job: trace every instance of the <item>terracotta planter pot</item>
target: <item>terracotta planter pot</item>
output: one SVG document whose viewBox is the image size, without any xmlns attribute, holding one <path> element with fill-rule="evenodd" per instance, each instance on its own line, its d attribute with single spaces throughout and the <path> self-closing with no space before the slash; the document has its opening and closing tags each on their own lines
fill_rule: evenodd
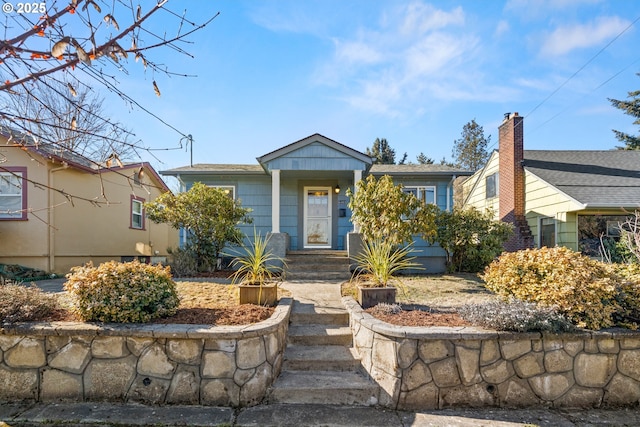
<svg viewBox="0 0 640 427">
<path fill-rule="evenodd" d="M 273 306 L 277 303 L 277 291 L 278 287 L 277 284 L 251 285 L 248 284 L 238 285 L 239 291 L 239 304 L 251 304 Z"/>
<path fill-rule="evenodd" d="M 380 303 L 394 304 L 396 296 L 396 287 L 362 287 L 358 286 L 358 293 L 357 298 L 358 302 L 364 309 L 372 307 Z"/>
</svg>

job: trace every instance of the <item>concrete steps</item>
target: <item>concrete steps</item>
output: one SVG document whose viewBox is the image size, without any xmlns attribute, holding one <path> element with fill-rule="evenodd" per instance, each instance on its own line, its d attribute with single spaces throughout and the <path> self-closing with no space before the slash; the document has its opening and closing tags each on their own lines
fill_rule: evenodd
<svg viewBox="0 0 640 427">
<path fill-rule="evenodd" d="M 322 250 L 292 251 L 288 252 L 286 257 L 287 267 L 286 279 L 298 281 L 329 280 L 348 280 L 351 276 L 349 268 L 349 261 L 346 251 Z"/>
<path fill-rule="evenodd" d="M 279 377 L 270 397 L 270 403 L 294 403 L 301 404 L 305 403 L 347 405 L 377 405 L 378 386 L 357 372 L 321 371 L 283 371 Z"/>
<path fill-rule="evenodd" d="M 338 283 L 300 283 L 295 285 L 292 291 L 294 297 L 288 334 L 288 344 L 285 351 L 281 374 L 271 388 L 267 403 L 295 404 L 376 405 L 379 394 L 379 386 L 363 373 L 360 362 L 355 351 L 352 347 L 352 332 L 348 325 L 349 317 L 340 300 L 339 287 Z"/>
</svg>

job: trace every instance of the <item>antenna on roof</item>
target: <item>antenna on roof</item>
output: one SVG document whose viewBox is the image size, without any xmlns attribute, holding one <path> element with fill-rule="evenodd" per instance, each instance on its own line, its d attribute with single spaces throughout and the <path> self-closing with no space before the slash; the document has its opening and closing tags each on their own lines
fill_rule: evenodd
<svg viewBox="0 0 640 427">
<path fill-rule="evenodd" d="M 186 139 L 187 140 L 186 145 L 188 145 L 190 149 L 190 166 L 193 167 L 193 138 L 191 134 L 188 134 L 188 135 L 181 138 L 180 141 L 180 145 L 182 145 L 182 141 Z M 185 151 L 188 149 L 185 145 Z"/>
</svg>

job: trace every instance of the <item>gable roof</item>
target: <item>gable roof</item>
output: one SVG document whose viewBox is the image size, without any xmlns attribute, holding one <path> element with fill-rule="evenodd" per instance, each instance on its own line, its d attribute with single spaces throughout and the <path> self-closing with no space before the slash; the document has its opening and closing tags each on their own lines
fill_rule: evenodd
<svg viewBox="0 0 640 427">
<path fill-rule="evenodd" d="M 257 161 L 261 164 L 268 162 L 311 144 L 317 142 L 319 142 L 333 149 L 363 162 L 369 165 L 373 164 L 373 159 L 369 156 L 359 151 L 353 149 L 345 145 L 324 136 L 318 133 L 314 134 L 273 151 L 257 158 Z"/>
<path fill-rule="evenodd" d="M 640 206 L 640 151 L 612 150 L 605 151 L 553 150 L 524 150 L 524 157 L 523 166 L 528 171 L 589 208 L 622 207 L 635 207 Z"/>
</svg>

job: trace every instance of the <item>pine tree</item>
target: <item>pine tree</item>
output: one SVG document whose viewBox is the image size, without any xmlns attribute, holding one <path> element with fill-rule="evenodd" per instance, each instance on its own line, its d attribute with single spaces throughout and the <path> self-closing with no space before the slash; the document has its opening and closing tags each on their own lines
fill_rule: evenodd
<svg viewBox="0 0 640 427">
<path fill-rule="evenodd" d="M 434 160 L 433 159 L 428 157 L 422 152 L 420 152 L 420 153 L 416 158 L 418 164 L 433 164 L 434 162 Z"/>
<path fill-rule="evenodd" d="M 628 92 L 628 99 L 630 100 L 625 101 L 608 98 L 613 106 L 621 110 L 626 114 L 636 118 L 636 120 L 632 123 L 635 125 L 640 125 L 640 90 Z M 640 135 L 636 136 L 625 133 L 614 129 L 613 131 L 617 139 L 625 144 L 625 146 L 616 148 L 628 150 L 640 150 Z M 640 77 L 640 72 L 636 74 Z"/>
<path fill-rule="evenodd" d="M 491 139 L 491 136 L 485 139 L 483 127 L 477 124 L 474 117 L 473 120 L 464 125 L 460 139 L 455 140 L 452 155 L 455 162 L 455 166 L 473 171 L 480 169 L 485 164 L 489 157 L 487 149 Z"/>
<path fill-rule="evenodd" d="M 366 150 L 366 154 L 371 157 L 375 158 L 374 164 L 395 164 L 395 150 L 391 148 L 389 144 L 385 138 L 380 139 L 376 138 L 371 149 L 367 148 Z"/>
</svg>

